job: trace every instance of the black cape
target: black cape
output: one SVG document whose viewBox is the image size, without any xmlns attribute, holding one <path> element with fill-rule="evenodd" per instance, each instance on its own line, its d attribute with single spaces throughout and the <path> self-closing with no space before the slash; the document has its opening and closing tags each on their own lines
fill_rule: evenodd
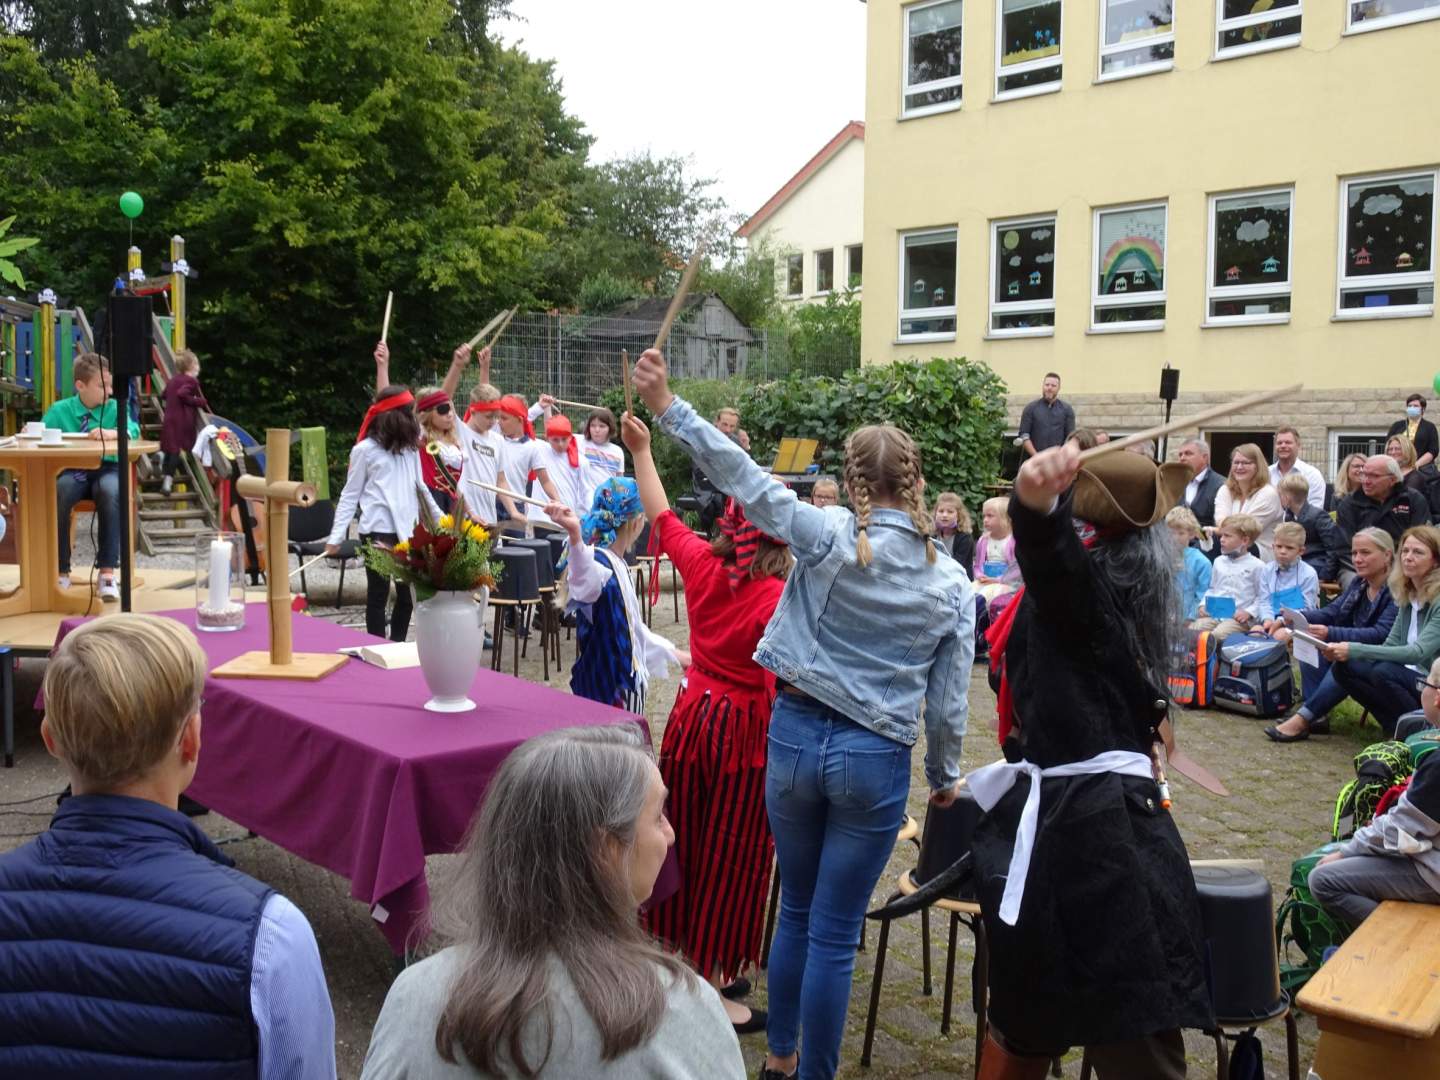
<svg viewBox="0 0 1440 1080">
<path fill-rule="evenodd" d="M 980 822 L 973 842 L 979 892 L 990 944 L 990 1018 L 1016 1049 L 1039 1052 L 1124 1040 L 1178 1028 L 1210 1028 L 1214 1021 L 1205 975 L 1200 910 L 1186 849 L 1170 814 L 1160 808 L 1156 784 L 1147 778 L 1100 775 L 1044 779 L 1037 834 L 1017 924 L 1008 927 L 998 917 L 1015 835 L 1030 783 L 1024 776 Z M 1050 515 L 1035 514 L 1013 498 L 1010 510 L 1025 587 L 1005 654 L 1019 735 L 1007 743 L 1006 756 L 1045 767 L 1084 760 L 1111 749 L 1149 753 L 1157 716 L 1154 690 L 1146 685 L 1116 630 L 1127 604 L 1144 600 L 1118 597 L 1098 575 L 1072 527 L 1068 495 Z"/>
</svg>

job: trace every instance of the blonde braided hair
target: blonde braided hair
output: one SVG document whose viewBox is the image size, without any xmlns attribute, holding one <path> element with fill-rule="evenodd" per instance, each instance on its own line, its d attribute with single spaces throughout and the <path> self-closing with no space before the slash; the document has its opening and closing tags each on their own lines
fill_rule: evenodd
<svg viewBox="0 0 1440 1080">
<path fill-rule="evenodd" d="M 857 526 L 856 554 L 858 566 L 869 566 L 873 556 L 868 534 L 872 509 L 872 499 L 876 496 L 898 500 L 909 516 L 912 524 L 925 540 L 927 561 L 932 564 L 936 558 L 932 535 L 932 520 L 922 498 L 922 480 L 919 451 L 907 433 L 891 425 L 869 425 L 856 430 L 847 441 L 844 471 L 844 479 L 852 500 Z"/>
</svg>

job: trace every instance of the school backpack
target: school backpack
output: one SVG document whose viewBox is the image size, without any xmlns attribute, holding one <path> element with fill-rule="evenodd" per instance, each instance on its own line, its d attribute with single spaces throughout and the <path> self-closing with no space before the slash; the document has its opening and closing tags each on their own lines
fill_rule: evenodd
<svg viewBox="0 0 1440 1080">
<path fill-rule="evenodd" d="M 1293 998 L 1295 994 L 1322 965 L 1326 949 L 1341 944 L 1350 931 L 1325 911 L 1314 898 L 1308 883 L 1310 873 L 1323 856 L 1340 848 L 1340 844 L 1331 842 L 1293 861 L 1289 886 L 1277 911 L 1276 920 L 1276 941 L 1279 958 L 1281 987 Z M 1298 960 L 1289 948 L 1293 945 L 1300 955 Z"/>
<path fill-rule="evenodd" d="M 1429 753 L 1440 748 L 1440 728 L 1427 728 L 1410 735 L 1403 740 L 1410 754 L 1412 770 L 1418 769 L 1422 759 Z"/>
<path fill-rule="evenodd" d="M 1386 792 L 1411 774 L 1413 767 L 1410 751 L 1406 744 L 1392 740 L 1369 745 L 1355 756 L 1356 778 L 1343 785 L 1337 797 L 1332 825 L 1332 841 L 1347 839 L 1373 819 L 1379 802 Z"/>
<path fill-rule="evenodd" d="M 1276 717 L 1287 711 L 1293 702 L 1294 684 L 1290 655 L 1285 645 L 1267 637 L 1256 635 L 1233 635 L 1222 643 L 1219 649 L 1219 663 L 1213 686 L 1214 704 L 1220 708 L 1256 717 Z"/>
<path fill-rule="evenodd" d="M 1175 661 L 1168 682 L 1171 700 L 1177 705 L 1200 709 L 1209 708 L 1212 703 L 1213 687 L 1218 668 L 1219 658 L 1215 641 L 1209 631 L 1186 631 L 1184 638 L 1176 650 Z"/>
</svg>

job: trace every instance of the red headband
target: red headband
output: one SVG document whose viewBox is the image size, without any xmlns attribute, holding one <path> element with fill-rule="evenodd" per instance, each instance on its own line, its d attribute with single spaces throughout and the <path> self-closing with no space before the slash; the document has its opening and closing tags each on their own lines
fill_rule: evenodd
<svg viewBox="0 0 1440 1080">
<path fill-rule="evenodd" d="M 550 418 L 546 424 L 545 433 L 547 438 L 564 438 L 568 439 L 567 453 L 569 464 L 572 468 L 578 467 L 579 463 L 578 443 L 573 434 L 573 429 L 568 417 L 561 415 L 557 415 Z"/>
<path fill-rule="evenodd" d="M 498 400 L 487 402 L 473 402 L 469 404 L 463 418 L 467 423 L 474 414 L 481 412 L 493 412 L 501 410 L 501 406 Z"/>
<path fill-rule="evenodd" d="M 524 405 L 520 400 L 508 395 L 501 398 L 498 404 L 499 410 L 518 419 L 522 422 L 526 438 L 534 438 L 534 429 Z"/>
<path fill-rule="evenodd" d="M 731 589 L 737 588 L 742 578 L 748 576 L 762 538 L 784 547 L 784 542 L 764 534 L 746 517 L 743 506 L 731 497 L 727 500 L 724 515 L 716 522 L 722 534 L 731 538 L 735 548 L 734 562 L 728 570 Z"/>
<path fill-rule="evenodd" d="M 431 410 L 444 403 L 451 403 L 451 396 L 442 390 L 437 390 L 420 398 L 416 403 L 418 412 Z"/>
<path fill-rule="evenodd" d="M 362 422 L 357 439 L 357 444 L 365 439 L 371 422 L 378 414 L 398 408 L 413 404 L 415 399 L 409 390 L 378 401 L 370 406 Z"/>
</svg>

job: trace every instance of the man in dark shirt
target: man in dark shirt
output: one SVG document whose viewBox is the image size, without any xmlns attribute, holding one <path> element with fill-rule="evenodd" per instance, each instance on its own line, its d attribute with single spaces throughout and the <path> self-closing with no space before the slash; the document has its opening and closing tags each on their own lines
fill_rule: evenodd
<svg viewBox="0 0 1440 1080">
<path fill-rule="evenodd" d="M 1349 542 L 1362 529 L 1373 526 L 1382 529 L 1393 537 L 1397 546 L 1404 531 L 1412 526 L 1428 524 L 1430 520 L 1428 503 L 1424 495 L 1405 486 L 1399 464 L 1387 455 L 1377 455 L 1366 459 L 1361 491 L 1353 492 L 1340 502 L 1335 521 Z"/>
<path fill-rule="evenodd" d="M 1042 385 L 1042 396 L 1028 404 L 1023 411 L 1019 432 L 1019 436 L 1027 456 L 1032 456 L 1042 450 L 1062 445 L 1075 428 L 1074 410 L 1059 398 L 1060 376 L 1052 372 L 1045 375 Z"/>
</svg>

